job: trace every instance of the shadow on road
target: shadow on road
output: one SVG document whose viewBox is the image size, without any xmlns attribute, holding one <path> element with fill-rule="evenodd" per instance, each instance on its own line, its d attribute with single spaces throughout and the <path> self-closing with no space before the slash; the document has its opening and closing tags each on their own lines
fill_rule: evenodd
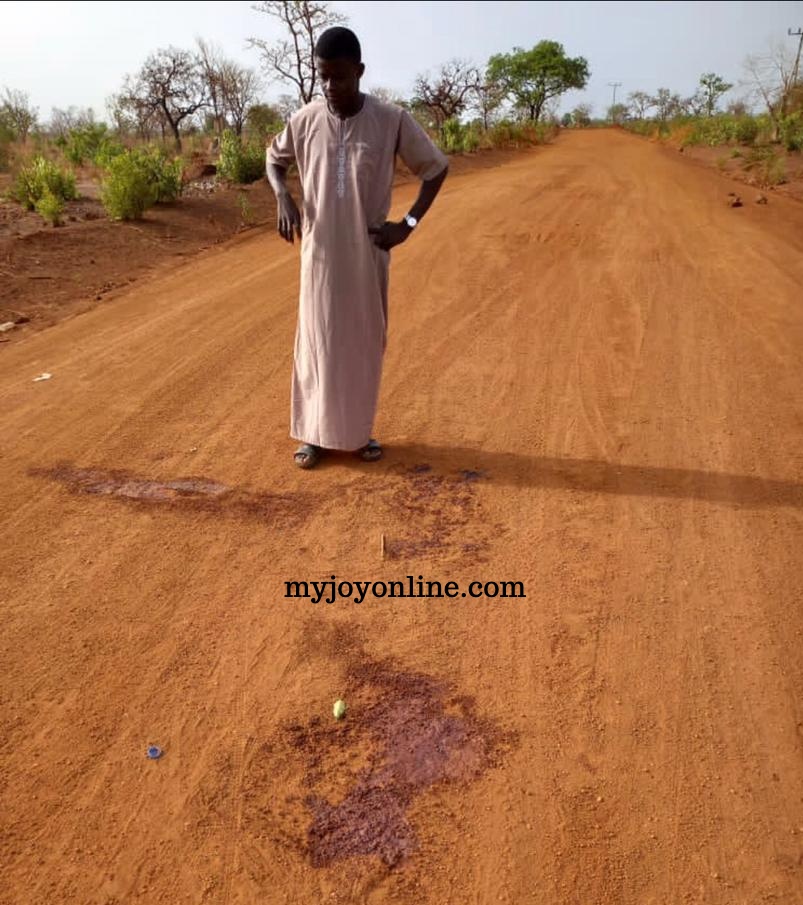
<svg viewBox="0 0 803 905">
<path fill-rule="evenodd" d="M 447 446 L 434 446 L 423 444 L 401 444 L 387 446 L 385 461 L 391 467 L 400 465 L 412 468 L 426 464 L 438 472 L 458 472 L 469 470 L 483 474 L 493 482 L 522 487 L 538 487 L 630 496 L 642 496 L 698 500 L 744 507 L 780 507 L 803 508 L 803 484 L 762 477 L 700 470 L 626 464 L 593 459 L 557 458 Z"/>
</svg>

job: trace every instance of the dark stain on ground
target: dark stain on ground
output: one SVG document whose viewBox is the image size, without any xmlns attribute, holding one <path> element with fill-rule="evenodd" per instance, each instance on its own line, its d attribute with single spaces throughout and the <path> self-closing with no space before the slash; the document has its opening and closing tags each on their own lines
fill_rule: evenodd
<svg viewBox="0 0 803 905">
<path fill-rule="evenodd" d="M 463 554 L 470 551 L 477 558 L 481 559 L 490 539 L 487 521 L 483 516 L 481 503 L 474 486 L 486 474 L 480 471 L 462 470 L 456 474 L 435 474 L 429 464 L 419 464 L 389 471 L 395 478 L 395 488 L 391 493 L 389 509 L 405 527 L 405 536 L 386 538 L 385 554 L 388 559 L 414 559 L 429 555 Z M 471 533 L 480 533 L 479 537 L 467 537 Z"/>
<path fill-rule="evenodd" d="M 349 640 L 341 645 L 338 638 L 344 634 L 342 626 L 313 630 L 304 656 L 333 655 L 347 660 L 344 696 L 350 706 L 344 721 L 315 716 L 305 724 L 294 723 L 280 730 L 292 758 L 303 757 L 304 767 L 301 797 L 313 819 L 306 829 L 306 853 L 314 867 L 323 867 L 352 856 L 376 856 L 390 868 L 398 866 L 417 848 L 418 835 L 407 813 L 416 798 L 437 786 L 450 783 L 471 783 L 500 762 L 516 739 L 476 713 L 473 698 L 455 694 L 448 684 L 426 674 L 404 670 L 395 660 L 373 660 L 349 630 Z"/>
<path fill-rule="evenodd" d="M 142 506 L 163 505 L 175 511 L 183 510 L 206 513 L 223 517 L 237 517 L 284 525 L 293 524 L 305 519 L 311 510 L 311 500 L 307 495 L 255 492 L 229 486 L 205 477 L 191 476 L 165 480 L 158 480 L 116 469 L 80 468 L 68 463 L 60 463 L 54 467 L 29 469 L 29 474 L 58 481 L 74 493 L 107 497 Z"/>
</svg>

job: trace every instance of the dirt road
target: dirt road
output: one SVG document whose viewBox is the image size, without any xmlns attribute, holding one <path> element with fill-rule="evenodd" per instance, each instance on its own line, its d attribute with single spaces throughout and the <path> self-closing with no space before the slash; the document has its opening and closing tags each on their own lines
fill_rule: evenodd
<svg viewBox="0 0 803 905">
<path fill-rule="evenodd" d="M 370 467 L 339 456 L 309 474 L 294 469 L 287 435 L 289 379 L 297 287 L 297 252 L 268 233 L 233 242 L 100 307 L 9 347 L 0 354 L 2 685 L 2 903 L 501 903 L 648 905 L 803 902 L 803 637 L 803 412 L 803 206 L 781 198 L 759 207 L 742 185 L 743 208 L 725 206 L 728 181 L 646 142 L 610 131 L 567 135 L 511 164 L 450 180 L 418 235 L 393 254 L 390 336 L 377 434 L 387 445 L 387 459 Z M 285 581 L 329 579 L 353 581 L 430 580 L 524 582 L 527 599 L 342 599 L 332 604 L 285 598 Z M 350 705 L 345 721 L 334 722 L 331 703 L 340 696 Z M 162 746 L 161 760 L 146 759 L 148 744 Z"/>
</svg>

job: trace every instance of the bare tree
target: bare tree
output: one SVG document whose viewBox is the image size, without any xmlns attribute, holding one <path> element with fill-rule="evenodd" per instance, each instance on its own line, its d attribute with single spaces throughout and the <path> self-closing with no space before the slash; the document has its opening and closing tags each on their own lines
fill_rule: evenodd
<svg viewBox="0 0 803 905">
<path fill-rule="evenodd" d="M 231 126 L 237 134 L 241 135 L 247 116 L 248 108 L 257 100 L 261 87 L 261 81 L 255 71 L 223 56 L 220 49 L 198 37 L 198 60 L 206 84 L 211 110 L 211 119 L 218 136 L 226 127 Z"/>
<path fill-rule="evenodd" d="M 245 67 L 234 61 L 228 60 L 222 63 L 220 69 L 220 81 L 226 115 L 232 127 L 237 135 L 241 135 L 247 118 L 249 109 L 257 100 L 262 88 L 262 83 L 260 77 L 253 69 Z"/>
<path fill-rule="evenodd" d="M 22 91 L 5 87 L 0 98 L 0 118 L 16 135 L 20 140 L 25 141 L 29 133 L 37 124 L 38 108 L 31 105 L 29 95 Z"/>
<path fill-rule="evenodd" d="M 794 55 L 789 48 L 779 43 L 773 43 L 765 53 L 748 56 L 744 63 L 747 85 L 751 90 L 754 97 L 764 102 L 773 125 L 773 140 L 777 140 L 782 120 L 787 115 L 789 102 L 795 87 L 795 60 Z"/>
<path fill-rule="evenodd" d="M 314 63 L 314 47 L 320 33 L 330 26 L 345 22 L 347 18 L 330 9 L 328 3 L 306 0 L 263 0 L 252 8 L 277 20 L 283 25 L 288 36 L 278 41 L 272 42 L 259 38 L 248 38 L 248 46 L 260 52 L 263 66 L 271 79 L 291 83 L 296 87 L 301 104 L 309 103 L 316 94 L 316 73 Z"/>
<path fill-rule="evenodd" d="M 196 38 L 199 63 L 206 85 L 213 123 L 216 132 L 219 136 L 226 126 L 225 105 L 221 80 L 221 67 L 223 63 L 220 50 L 212 44 L 200 38 Z"/>
<path fill-rule="evenodd" d="M 740 117 L 747 115 L 750 111 L 750 107 L 749 100 L 744 98 L 736 98 L 728 103 L 726 110 L 729 115 Z"/>
<path fill-rule="evenodd" d="M 678 94 L 670 92 L 668 88 L 659 88 L 655 96 L 651 98 L 652 106 L 657 108 L 657 118 L 661 123 L 665 123 L 667 119 L 677 115 L 682 112 L 683 106 L 683 102 Z"/>
<path fill-rule="evenodd" d="M 476 67 L 467 61 L 455 59 L 442 66 L 434 78 L 430 78 L 428 74 L 418 76 L 415 82 L 413 104 L 424 108 L 429 112 L 437 127 L 441 129 L 445 121 L 457 116 L 465 110 L 480 81 L 480 76 Z"/>
<path fill-rule="evenodd" d="M 131 94 L 133 87 L 131 80 L 127 79 L 122 91 L 118 94 L 110 96 L 106 102 L 107 113 L 116 131 L 121 135 L 133 134 L 145 141 L 149 141 L 157 131 L 161 130 L 162 137 L 165 133 L 164 121 L 159 112 L 148 106 L 145 102 Z"/>
<path fill-rule="evenodd" d="M 168 47 L 157 51 L 148 58 L 133 82 L 128 82 L 124 93 L 133 102 L 133 106 L 142 108 L 138 113 L 138 118 L 142 121 L 142 112 L 147 111 L 158 113 L 163 132 L 168 131 L 172 134 L 177 151 L 182 149 L 180 131 L 183 123 L 209 104 L 202 66 L 198 58 L 190 52 L 173 47 Z"/>
<path fill-rule="evenodd" d="M 75 106 L 71 106 L 63 109 L 55 107 L 51 108 L 51 115 L 48 127 L 50 134 L 56 138 L 66 138 L 69 132 L 75 129 L 95 124 L 94 110 L 90 107 L 82 108 Z"/>
<path fill-rule="evenodd" d="M 636 118 L 640 120 L 645 119 L 647 113 L 655 104 L 654 99 L 644 91 L 639 90 L 628 93 L 628 102 Z"/>
<path fill-rule="evenodd" d="M 707 99 L 704 93 L 699 90 L 692 95 L 682 100 L 680 105 L 683 111 L 692 116 L 698 117 L 707 114 L 708 104 Z"/>
<path fill-rule="evenodd" d="M 298 97 L 288 94 L 281 94 L 278 99 L 276 106 L 282 120 L 286 123 L 295 111 L 299 109 L 301 103 Z"/>
<path fill-rule="evenodd" d="M 369 92 L 372 96 L 385 103 L 392 104 L 399 106 L 403 106 L 405 102 L 403 97 L 398 93 L 391 89 L 381 86 L 377 86 L 370 89 Z"/>
<path fill-rule="evenodd" d="M 483 128 L 487 130 L 505 101 L 507 94 L 507 87 L 498 80 L 492 79 L 486 74 L 485 78 L 479 78 L 473 88 L 471 95 L 470 108 L 477 112 L 482 122 Z"/>
</svg>

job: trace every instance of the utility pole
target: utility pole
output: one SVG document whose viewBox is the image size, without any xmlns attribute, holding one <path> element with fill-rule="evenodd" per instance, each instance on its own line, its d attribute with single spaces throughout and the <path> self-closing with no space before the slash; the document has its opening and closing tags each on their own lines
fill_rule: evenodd
<svg viewBox="0 0 803 905">
<path fill-rule="evenodd" d="M 613 88 L 613 93 L 612 108 L 615 107 L 616 101 L 616 94 L 617 88 L 623 84 L 619 82 L 615 82 L 613 83 L 608 83 L 608 86 Z M 613 120 L 613 113 L 612 118 Z"/>
<path fill-rule="evenodd" d="M 788 35 L 792 37 L 798 36 L 800 37 L 793 74 L 792 83 L 792 88 L 796 87 L 798 80 L 800 59 L 801 57 L 801 49 L 803 49 L 803 29 L 800 28 L 794 33 L 790 27 L 788 30 Z"/>
</svg>

